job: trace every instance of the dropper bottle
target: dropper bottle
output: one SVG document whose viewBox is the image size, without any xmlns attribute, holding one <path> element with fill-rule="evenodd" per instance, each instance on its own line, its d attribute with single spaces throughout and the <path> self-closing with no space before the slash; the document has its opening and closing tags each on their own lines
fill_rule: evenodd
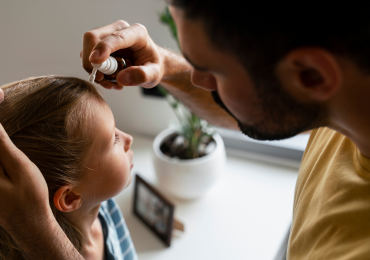
<svg viewBox="0 0 370 260">
<path fill-rule="evenodd" d="M 117 57 L 109 56 L 107 60 L 100 64 L 91 63 L 93 67 L 93 70 L 89 78 L 89 82 L 93 83 L 95 80 L 95 78 L 97 70 L 98 70 L 104 74 L 104 79 L 105 79 L 112 82 L 116 82 L 116 77 L 119 72 L 131 66 L 132 66 L 132 64 L 130 60 L 119 57 Z"/>
</svg>

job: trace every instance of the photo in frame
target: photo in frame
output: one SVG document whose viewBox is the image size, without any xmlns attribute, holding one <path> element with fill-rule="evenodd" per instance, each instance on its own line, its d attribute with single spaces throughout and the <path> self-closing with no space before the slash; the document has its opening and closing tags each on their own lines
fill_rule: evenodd
<svg viewBox="0 0 370 260">
<path fill-rule="evenodd" d="M 135 181 L 133 210 L 135 215 L 164 242 L 167 247 L 171 246 L 172 231 L 174 228 L 174 205 L 170 202 L 161 194 L 153 187 L 144 180 L 136 173 Z"/>
</svg>

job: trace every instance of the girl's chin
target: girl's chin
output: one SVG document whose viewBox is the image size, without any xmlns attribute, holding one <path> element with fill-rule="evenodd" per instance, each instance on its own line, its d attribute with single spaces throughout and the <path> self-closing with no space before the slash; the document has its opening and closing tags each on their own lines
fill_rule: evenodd
<svg viewBox="0 0 370 260">
<path fill-rule="evenodd" d="M 125 185 L 123 189 L 125 189 L 131 184 L 132 180 L 132 176 L 131 171 L 129 175 L 129 176 Z M 132 167 L 131 168 L 132 170 Z"/>
</svg>

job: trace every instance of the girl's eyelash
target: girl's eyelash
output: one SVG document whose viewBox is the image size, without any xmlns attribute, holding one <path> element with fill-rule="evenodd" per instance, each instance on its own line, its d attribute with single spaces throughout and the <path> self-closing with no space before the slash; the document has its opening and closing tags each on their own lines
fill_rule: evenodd
<svg viewBox="0 0 370 260">
<path fill-rule="evenodd" d="M 115 139 L 114 144 L 116 144 L 119 139 L 119 135 L 115 134 Z"/>
</svg>

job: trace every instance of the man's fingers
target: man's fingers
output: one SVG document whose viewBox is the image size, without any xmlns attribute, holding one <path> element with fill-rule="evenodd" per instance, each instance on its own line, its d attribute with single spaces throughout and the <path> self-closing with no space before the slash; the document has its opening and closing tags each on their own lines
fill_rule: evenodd
<svg viewBox="0 0 370 260">
<path fill-rule="evenodd" d="M 135 24 L 131 26 L 122 21 L 117 21 L 116 23 L 103 27 L 95 29 L 89 32 L 85 33 L 83 50 L 81 54 L 84 68 L 88 73 L 92 71 L 91 63 L 102 63 L 113 53 L 120 50 L 128 50 L 136 54 L 133 58 L 137 65 L 142 66 L 133 66 L 124 70 L 117 75 L 117 83 L 112 83 L 104 80 L 102 75 L 99 71 L 96 76 L 95 81 L 102 86 L 108 89 L 122 89 L 122 86 L 133 86 L 140 85 L 144 87 L 149 88 L 156 86 L 160 80 L 160 66 L 156 63 L 158 58 L 155 52 L 152 48 L 152 42 L 145 27 L 140 24 Z"/>
<path fill-rule="evenodd" d="M 29 160 L 24 154 L 24 153 L 17 148 L 10 139 L 8 135 L 2 125 L 0 123 L 0 163 L 7 174 L 11 179 L 17 179 L 20 172 L 23 167 L 27 167 L 33 164 Z"/>
<path fill-rule="evenodd" d="M 102 81 L 96 83 L 107 89 L 114 89 L 119 90 L 123 89 L 123 86 L 121 86 L 115 82 L 111 82 L 106 80 L 102 80 Z"/>
<path fill-rule="evenodd" d="M 129 27 L 131 25 L 125 21 L 121 20 L 119 20 L 109 25 L 104 26 L 97 28 L 96 28 L 93 30 L 92 30 L 95 34 L 99 36 L 100 39 L 102 39 L 106 37 L 112 33 L 116 31 L 119 31 Z"/>
<path fill-rule="evenodd" d="M 13 195 L 8 192 L 11 191 L 14 186 L 9 176 L 4 170 L 2 166 L 0 164 L 0 196 L 2 200 L 0 200 L 0 205 L 5 202 L 3 200 L 10 195 Z M 0 207 L 1 209 L 1 205 Z"/>
<path fill-rule="evenodd" d="M 108 36 L 99 42 L 94 48 L 91 54 L 90 58 L 90 62 L 95 63 L 101 63 L 105 61 L 110 55 L 112 53 L 118 50 L 130 48 L 133 52 L 141 49 L 147 45 L 148 38 L 148 34 L 146 29 L 143 25 L 139 24 L 135 24 L 123 30 L 113 32 Z"/>
<path fill-rule="evenodd" d="M 122 90 L 123 88 L 124 87 L 117 84 L 116 84 L 112 87 L 116 90 Z"/>
<path fill-rule="evenodd" d="M 118 31 L 122 30 L 130 26 L 127 22 L 120 20 L 109 25 L 94 29 L 85 33 L 83 37 L 83 49 L 81 53 L 80 52 L 80 56 L 82 59 L 82 63 L 83 67 L 86 71 L 91 72 L 92 69 L 91 62 L 89 59 L 92 50 L 98 42 L 115 32 Z"/>
<path fill-rule="evenodd" d="M 0 167 L 0 186 L 4 181 L 4 179 L 9 179 L 9 177 L 4 170 L 1 164 Z"/>
<path fill-rule="evenodd" d="M 112 89 L 114 84 L 113 82 L 110 82 L 106 80 L 102 80 L 102 81 L 97 84 L 99 84 L 103 87 L 107 89 Z"/>
<path fill-rule="evenodd" d="M 154 87 L 158 84 L 160 80 L 159 76 L 159 65 L 154 63 L 147 63 L 143 66 L 133 66 L 126 69 L 118 73 L 116 79 L 118 84 L 122 86 L 141 86 L 145 88 L 150 88 Z"/>
<path fill-rule="evenodd" d="M 4 99 L 4 93 L 2 89 L 0 87 L 0 104 Z"/>
</svg>

